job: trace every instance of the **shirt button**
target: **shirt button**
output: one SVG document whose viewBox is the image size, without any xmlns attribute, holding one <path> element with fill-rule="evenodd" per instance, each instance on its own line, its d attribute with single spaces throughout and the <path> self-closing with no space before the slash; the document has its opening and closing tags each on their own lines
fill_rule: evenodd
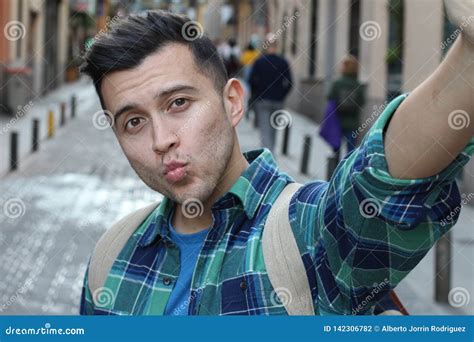
<svg viewBox="0 0 474 342">
<path fill-rule="evenodd" d="M 246 282 L 244 281 L 243 280 L 240 284 L 240 288 L 243 290 L 246 290 L 247 286 Z"/>
<path fill-rule="evenodd" d="M 167 286 L 171 284 L 171 279 L 168 277 L 164 278 L 163 279 L 163 283 L 166 287 Z"/>
</svg>

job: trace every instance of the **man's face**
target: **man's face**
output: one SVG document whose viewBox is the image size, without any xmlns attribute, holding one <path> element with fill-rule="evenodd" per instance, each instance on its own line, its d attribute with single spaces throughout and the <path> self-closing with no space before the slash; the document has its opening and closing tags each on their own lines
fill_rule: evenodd
<svg viewBox="0 0 474 342">
<path fill-rule="evenodd" d="M 152 189 L 179 203 L 190 198 L 206 201 L 213 192 L 225 171 L 233 150 L 233 124 L 227 115 L 222 96 L 215 90 L 214 81 L 199 71 L 194 61 L 192 53 L 186 46 L 179 44 L 170 44 L 163 47 L 157 52 L 149 56 L 138 66 L 128 70 L 112 72 L 103 80 L 101 88 L 105 105 L 114 117 L 113 128 L 119 142 L 132 167 L 143 181 Z"/>
</svg>

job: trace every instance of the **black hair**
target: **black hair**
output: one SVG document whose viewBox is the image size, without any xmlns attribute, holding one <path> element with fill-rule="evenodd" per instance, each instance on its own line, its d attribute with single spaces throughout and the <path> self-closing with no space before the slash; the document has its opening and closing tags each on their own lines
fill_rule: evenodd
<svg viewBox="0 0 474 342">
<path fill-rule="evenodd" d="M 191 20 L 187 17 L 160 10 L 153 10 L 138 14 L 133 14 L 113 20 L 107 31 L 98 35 L 92 45 L 84 54 L 80 71 L 90 76 L 92 79 L 104 110 L 105 106 L 100 89 L 102 80 L 106 74 L 116 71 L 131 69 L 137 66 L 148 56 L 156 52 L 166 44 L 177 43 L 186 45 L 191 51 L 198 70 L 214 81 L 216 91 L 221 95 L 228 78 L 227 73 L 223 63 L 214 45 L 209 38 L 204 35 L 202 28 L 197 22 Z"/>
</svg>

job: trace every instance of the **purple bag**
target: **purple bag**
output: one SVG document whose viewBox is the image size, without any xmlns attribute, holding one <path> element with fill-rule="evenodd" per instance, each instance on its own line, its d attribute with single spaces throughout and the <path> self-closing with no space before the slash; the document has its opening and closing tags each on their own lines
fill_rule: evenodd
<svg viewBox="0 0 474 342">
<path fill-rule="evenodd" d="M 319 134 L 334 150 L 338 150 L 341 145 L 342 134 L 342 130 L 339 118 L 337 114 L 336 107 L 336 101 L 330 100 L 327 105 L 325 111 L 323 121 L 320 128 Z"/>
</svg>

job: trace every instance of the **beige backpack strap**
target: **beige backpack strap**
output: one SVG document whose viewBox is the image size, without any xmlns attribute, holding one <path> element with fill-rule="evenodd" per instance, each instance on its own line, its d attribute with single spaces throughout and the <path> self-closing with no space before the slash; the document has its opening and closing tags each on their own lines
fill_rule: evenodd
<svg viewBox="0 0 474 342">
<path fill-rule="evenodd" d="M 88 275 L 88 280 L 89 288 L 92 294 L 98 289 L 104 286 L 105 282 L 114 262 L 130 237 L 140 225 L 159 204 L 159 202 L 155 202 L 126 216 L 116 223 L 102 235 L 95 247 L 90 260 Z"/>
<path fill-rule="evenodd" d="M 281 292 L 286 298 L 282 301 L 285 308 L 290 315 L 314 315 L 314 307 L 306 271 L 289 220 L 289 204 L 291 198 L 301 185 L 297 183 L 291 183 L 286 186 L 273 205 L 269 213 L 264 226 L 262 242 L 263 246 L 263 253 L 265 264 L 270 281 L 277 295 Z"/>
</svg>

